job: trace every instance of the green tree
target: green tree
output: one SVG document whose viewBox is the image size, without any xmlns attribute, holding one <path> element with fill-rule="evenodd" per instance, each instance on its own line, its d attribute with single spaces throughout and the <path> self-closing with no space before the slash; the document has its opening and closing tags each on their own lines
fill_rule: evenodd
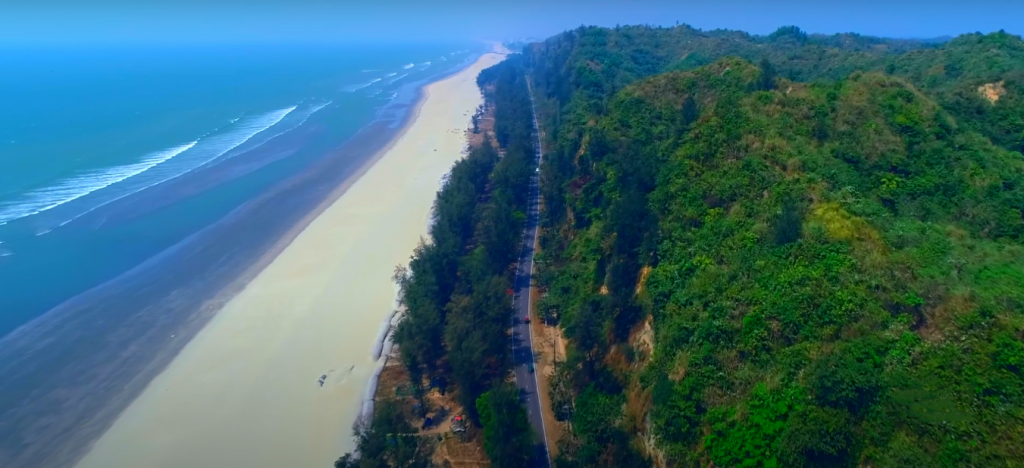
<svg viewBox="0 0 1024 468">
<path fill-rule="evenodd" d="M 845 410 L 828 408 L 820 408 L 812 406 L 794 414 L 788 427 L 782 435 L 780 456 L 785 466 L 798 467 L 839 467 L 851 465 L 850 452 L 852 448 L 852 437 L 849 414 Z"/>
<path fill-rule="evenodd" d="M 397 404 L 387 401 L 378 403 L 369 425 L 356 425 L 357 451 L 340 457 L 334 464 L 335 468 L 426 468 L 432 466 L 433 447 L 427 438 L 417 436 L 416 431 L 408 422 Z"/>
<path fill-rule="evenodd" d="M 529 466 L 531 456 L 534 452 L 534 435 L 528 421 L 526 413 L 520 402 L 518 388 L 511 384 L 506 383 L 495 386 L 481 395 L 476 401 L 476 407 L 483 430 L 484 448 L 493 466 L 497 468 L 523 468 Z"/>
<path fill-rule="evenodd" d="M 881 359 L 876 352 L 878 345 L 866 339 L 841 346 L 837 350 L 815 363 L 811 368 L 811 379 L 816 400 L 821 404 L 839 408 L 844 408 L 855 414 L 864 412 L 874 402 L 882 388 L 881 369 Z"/>
<path fill-rule="evenodd" d="M 763 58 L 760 63 L 760 74 L 758 80 L 758 89 L 762 91 L 769 91 L 775 89 L 778 74 L 773 64 L 767 59 L 767 58 Z"/>
</svg>

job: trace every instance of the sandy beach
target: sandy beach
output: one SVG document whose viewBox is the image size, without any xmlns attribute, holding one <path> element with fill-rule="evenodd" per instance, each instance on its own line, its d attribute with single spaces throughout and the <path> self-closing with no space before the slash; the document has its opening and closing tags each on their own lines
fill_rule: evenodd
<svg viewBox="0 0 1024 468">
<path fill-rule="evenodd" d="M 469 117 L 483 100 L 475 83 L 477 73 L 503 59 L 503 55 L 492 52 L 453 76 L 427 86 L 421 104 L 403 132 L 357 180 L 344 187 L 344 193 L 306 226 L 304 230 L 207 324 L 170 364 L 121 415 L 78 464 L 79 468 L 329 467 L 342 454 L 354 448 L 350 430 L 360 411 L 362 395 L 376 364 L 370 352 L 382 321 L 392 309 L 396 290 L 390 279 L 396 265 L 405 264 L 426 230 L 431 206 L 443 176 L 462 154 Z M 322 387 L 317 380 L 326 373 L 327 378 Z"/>
</svg>

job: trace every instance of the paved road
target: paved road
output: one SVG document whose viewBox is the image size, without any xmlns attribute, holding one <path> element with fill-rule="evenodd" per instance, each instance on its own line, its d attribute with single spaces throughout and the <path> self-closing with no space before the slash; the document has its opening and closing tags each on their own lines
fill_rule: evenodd
<svg viewBox="0 0 1024 468">
<path fill-rule="evenodd" d="M 522 392 L 530 423 L 543 443 L 543 453 L 537 453 L 537 466 L 551 467 L 550 453 L 546 443 L 546 433 L 542 416 L 540 399 L 538 393 L 539 384 L 535 372 L 530 372 L 529 367 L 535 363 L 532 332 L 525 320 L 530 314 L 532 276 L 534 265 L 534 249 L 539 221 L 539 197 L 538 174 L 535 169 L 530 182 L 529 197 L 523 242 L 523 249 L 519 259 L 514 285 L 512 331 L 513 329 L 512 352 L 517 385 Z M 536 161 L 538 167 L 542 157 L 538 133 L 536 145 L 537 156 Z M 534 113 L 534 129 L 538 127 Z"/>
</svg>

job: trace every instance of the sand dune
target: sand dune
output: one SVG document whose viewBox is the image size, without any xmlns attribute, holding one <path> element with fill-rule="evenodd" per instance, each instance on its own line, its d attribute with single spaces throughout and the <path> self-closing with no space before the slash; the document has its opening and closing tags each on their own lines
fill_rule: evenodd
<svg viewBox="0 0 1024 468">
<path fill-rule="evenodd" d="M 461 153 L 466 139 L 461 131 L 482 99 L 474 81 L 479 71 L 503 59 L 501 54 L 488 54 L 460 73 L 428 86 L 426 96 L 408 127 L 376 163 L 301 232 L 287 248 L 217 315 L 125 411 L 79 464 L 78 468 L 197 468 L 214 467 L 283 468 L 326 467 L 354 446 L 350 429 L 360 409 L 362 394 L 374 366 L 369 354 L 381 322 L 392 308 L 395 290 L 390 280 L 395 265 L 406 263 L 421 236 L 426 234 L 428 216 L 441 179 Z M 317 381 L 323 373 L 328 376 L 322 388 Z"/>
</svg>

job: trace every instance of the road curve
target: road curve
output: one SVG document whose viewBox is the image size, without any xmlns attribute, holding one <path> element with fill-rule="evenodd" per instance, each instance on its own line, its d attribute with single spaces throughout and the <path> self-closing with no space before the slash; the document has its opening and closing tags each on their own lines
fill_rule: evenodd
<svg viewBox="0 0 1024 468">
<path fill-rule="evenodd" d="M 534 256 L 539 224 L 539 174 L 536 169 L 531 176 L 522 251 L 519 258 L 514 283 L 512 330 L 512 355 L 517 386 L 522 394 L 530 423 L 543 446 L 543 453 L 537 453 L 535 466 L 544 467 L 551 467 L 550 451 L 547 445 L 546 430 L 544 426 L 537 374 L 529 369 L 535 362 L 532 331 L 525 319 L 530 316 L 532 274 L 534 267 Z M 536 152 L 535 166 L 539 167 L 542 157 L 539 129 L 534 107 L 533 118 Z M 531 107 L 533 105 L 531 88 Z"/>
</svg>

